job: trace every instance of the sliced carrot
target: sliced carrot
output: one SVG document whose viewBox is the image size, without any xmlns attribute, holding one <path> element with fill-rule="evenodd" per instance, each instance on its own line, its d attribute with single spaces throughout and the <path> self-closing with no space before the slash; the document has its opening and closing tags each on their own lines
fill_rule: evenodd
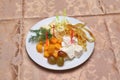
<svg viewBox="0 0 120 80">
<path fill-rule="evenodd" d="M 49 46 L 50 42 L 49 39 L 46 39 L 46 44 L 44 45 Z"/>
<path fill-rule="evenodd" d="M 48 49 L 48 47 L 45 43 L 44 45 L 44 51 L 47 51 Z"/>
<path fill-rule="evenodd" d="M 41 44 L 37 44 L 36 48 L 38 52 L 42 53 L 42 45 Z"/>
<path fill-rule="evenodd" d="M 52 44 L 51 43 L 48 47 L 48 50 L 49 54 L 53 54 L 53 53 L 55 50 L 55 46 Z"/>
<path fill-rule="evenodd" d="M 54 51 L 53 55 L 56 59 L 58 56 L 58 52 L 56 51 Z"/>
<path fill-rule="evenodd" d="M 58 39 L 57 43 L 61 44 L 62 42 L 62 40 L 60 39 Z"/>
<path fill-rule="evenodd" d="M 50 39 L 51 43 L 55 44 L 55 42 L 56 44 L 58 40 L 56 39 L 58 38 L 53 37 Z"/>
<path fill-rule="evenodd" d="M 48 52 L 49 51 L 44 51 L 44 57 L 48 58 L 50 56 Z"/>
<path fill-rule="evenodd" d="M 41 41 L 38 42 L 40 43 L 38 44 L 43 45 L 43 42 Z"/>
<path fill-rule="evenodd" d="M 56 42 L 55 47 L 58 51 L 61 47 L 62 46 L 58 43 L 57 44 Z"/>
</svg>

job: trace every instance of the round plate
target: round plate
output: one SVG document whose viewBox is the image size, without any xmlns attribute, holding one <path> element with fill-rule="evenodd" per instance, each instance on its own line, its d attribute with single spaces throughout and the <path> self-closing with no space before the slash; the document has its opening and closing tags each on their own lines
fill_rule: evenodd
<svg viewBox="0 0 120 80">
<path fill-rule="evenodd" d="M 61 67 L 60 67 L 56 65 L 52 65 L 47 62 L 47 60 L 43 55 L 43 53 L 38 53 L 36 49 L 36 44 L 34 43 L 30 43 L 29 41 L 29 37 L 30 39 L 31 35 L 35 35 L 29 31 L 26 38 L 26 49 L 28 53 L 28 54 L 33 61 L 39 65 L 45 68 L 55 70 L 65 70 L 73 68 L 78 66 L 85 62 L 91 55 L 93 51 L 94 47 L 94 42 L 91 43 L 87 42 L 87 51 L 82 54 L 80 58 L 74 58 L 74 59 L 69 61 L 65 61 L 64 65 Z M 31 29 L 35 30 L 33 29 L 38 29 L 42 26 L 47 25 L 52 22 L 52 21 L 56 19 L 56 17 L 50 17 L 52 18 L 47 18 L 43 20 L 40 21 L 34 25 Z M 82 23 L 84 23 L 76 19 L 70 17 L 66 17 L 66 18 L 71 24 Z M 64 18 L 63 16 L 59 16 L 60 21 L 62 18 Z M 85 34 L 88 35 L 88 33 Z M 88 28 L 87 25 L 86 27 Z"/>
</svg>

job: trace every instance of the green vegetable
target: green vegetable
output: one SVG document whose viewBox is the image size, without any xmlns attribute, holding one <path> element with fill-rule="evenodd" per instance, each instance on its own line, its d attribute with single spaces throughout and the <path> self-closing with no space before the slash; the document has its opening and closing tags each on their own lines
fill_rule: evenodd
<svg viewBox="0 0 120 80">
<path fill-rule="evenodd" d="M 59 17 L 60 16 L 56 15 L 56 22 L 59 22 Z"/>
<path fill-rule="evenodd" d="M 69 23 L 67 19 L 66 18 L 66 9 L 64 9 L 63 12 L 63 18 L 61 20 L 57 14 L 56 17 L 56 21 L 55 22 L 56 30 L 59 32 L 63 31 L 66 25 Z"/>
<path fill-rule="evenodd" d="M 48 58 L 48 63 L 52 64 L 56 64 L 56 60 L 55 57 L 51 56 L 49 57 Z"/>
<path fill-rule="evenodd" d="M 64 58 L 59 56 L 56 61 L 57 65 L 59 66 L 63 66 L 64 64 Z"/>
<path fill-rule="evenodd" d="M 63 15 L 66 16 L 67 14 L 66 13 L 66 9 L 63 10 Z"/>
<path fill-rule="evenodd" d="M 29 42 L 35 42 L 35 43 L 40 41 L 45 42 L 46 38 L 46 32 L 48 35 L 47 36 L 49 40 L 52 36 L 51 32 L 50 34 L 50 29 L 46 29 L 42 27 L 40 29 L 36 30 L 29 30 L 37 35 L 33 36 L 31 36 L 29 40 Z"/>
</svg>

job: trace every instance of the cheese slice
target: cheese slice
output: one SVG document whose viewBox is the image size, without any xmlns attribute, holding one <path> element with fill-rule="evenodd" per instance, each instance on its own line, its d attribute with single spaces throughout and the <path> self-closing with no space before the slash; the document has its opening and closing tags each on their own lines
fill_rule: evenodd
<svg viewBox="0 0 120 80">
<path fill-rule="evenodd" d="M 78 58 L 82 55 L 83 51 L 82 47 L 78 45 L 75 45 L 75 57 L 79 57 Z"/>
<path fill-rule="evenodd" d="M 68 54 L 69 59 L 73 59 L 75 57 L 79 58 L 83 52 L 83 50 L 81 46 L 76 43 L 78 42 L 76 37 L 73 37 L 74 43 L 71 44 L 70 40 L 71 42 L 70 37 L 71 36 L 64 36 L 63 39 L 62 46 L 61 50 L 65 52 L 66 52 L 67 56 Z"/>
</svg>

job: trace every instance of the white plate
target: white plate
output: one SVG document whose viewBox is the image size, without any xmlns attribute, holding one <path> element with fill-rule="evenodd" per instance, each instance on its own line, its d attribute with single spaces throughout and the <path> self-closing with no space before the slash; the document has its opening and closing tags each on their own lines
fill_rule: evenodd
<svg viewBox="0 0 120 80">
<path fill-rule="evenodd" d="M 91 55 L 93 51 L 94 47 L 94 42 L 92 43 L 87 42 L 87 51 L 82 54 L 80 58 L 74 58 L 73 60 L 69 61 L 65 61 L 64 66 L 60 67 L 56 65 L 52 65 L 47 62 L 47 60 L 43 55 L 43 54 L 37 52 L 36 49 L 36 44 L 30 43 L 29 42 L 29 37 L 30 39 L 31 35 L 35 35 L 29 31 L 26 38 L 26 49 L 28 53 L 28 54 L 32 60 L 38 64 L 39 65 L 45 68 L 55 70 L 65 70 L 73 68 L 78 66 L 85 62 Z M 35 30 L 33 29 L 39 29 L 41 26 L 46 25 L 50 23 L 54 20 L 55 20 L 55 17 L 50 17 L 52 18 L 48 18 L 40 21 L 34 25 L 31 29 Z M 70 23 L 74 24 L 79 23 L 84 23 L 76 19 L 70 17 L 66 17 L 66 18 Z M 59 16 L 60 19 L 64 18 L 62 17 L 64 16 Z M 87 33 L 86 33 L 87 35 L 89 34 Z"/>
</svg>

